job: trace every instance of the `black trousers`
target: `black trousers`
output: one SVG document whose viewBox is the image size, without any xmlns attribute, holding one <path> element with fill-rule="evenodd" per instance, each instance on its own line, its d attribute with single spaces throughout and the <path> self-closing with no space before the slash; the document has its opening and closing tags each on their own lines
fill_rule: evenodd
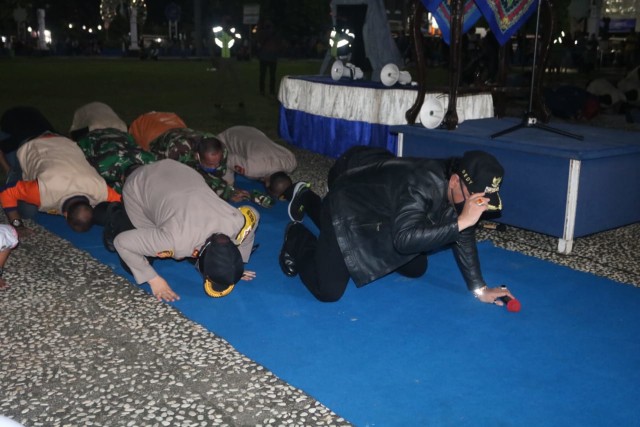
<svg viewBox="0 0 640 427">
<path fill-rule="evenodd" d="M 320 221 L 320 217 L 322 206 L 322 198 L 312 190 L 310 189 L 301 194 L 302 200 L 302 204 L 304 208 L 305 215 L 309 217 L 319 230 L 321 227 Z M 283 195 L 287 201 L 291 201 L 293 196 L 293 192 L 294 186 L 291 186 L 284 191 Z"/>
<path fill-rule="evenodd" d="M 102 202 L 94 207 L 94 223 L 105 227 L 106 231 L 110 233 L 114 239 L 121 232 L 130 230 L 135 228 L 129 218 L 122 202 Z"/>
<path fill-rule="evenodd" d="M 103 242 L 106 248 L 111 251 L 115 250 L 113 243 L 116 236 L 121 233 L 135 228 L 128 216 L 122 202 L 104 202 L 97 205 L 94 209 L 94 223 L 104 227 L 103 234 Z M 132 274 L 130 269 L 118 253 L 119 261 L 124 270 Z M 147 259 L 152 263 L 152 257 Z"/>
<path fill-rule="evenodd" d="M 294 257 L 300 277 L 303 283 L 316 299 L 323 302 L 333 302 L 340 299 L 346 289 L 350 276 L 336 238 L 327 203 L 323 203 L 320 219 L 320 232 L 317 238 L 303 224 L 295 224 L 291 230 L 290 238 L 295 246 L 294 251 L 290 252 Z"/>
<path fill-rule="evenodd" d="M 293 225 L 287 240 L 288 251 L 294 257 L 300 277 L 303 283 L 316 299 L 323 302 L 335 302 L 343 296 L 350 278 L 349 272 L 340 249 L 331 219 L 331 214 L 328 203 L 322 203 L 321 212 L 314 214 L 319 216 L 319 235 L 317 239 L 302 223 Z M 424 275 L 427 269 L 428 263 L 427 255 L 423 253 L 417 255 L 408 263 L 396 270 L 396 272 L 407 277 L 415 278 Z"/>
</svg>

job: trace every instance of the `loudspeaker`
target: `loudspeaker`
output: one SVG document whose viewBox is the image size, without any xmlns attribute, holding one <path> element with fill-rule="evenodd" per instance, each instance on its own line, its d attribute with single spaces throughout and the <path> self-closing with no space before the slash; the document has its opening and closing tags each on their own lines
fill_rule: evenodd
<svg viewBox="0 0 640 427">
<path fill-rule="evenodd" d="M 386 86 L 392 86 L 399 82 L 402 85 L 410 84 L 412 79 L 410 73 L 407 71 L 400 71 L 397 65 L 389 63 L 382 68 L 380 77 L 382 83 Z"/>
<path fill-rule="evenodd" d="M 424 127 L 430 129 L 434 129 L 440 126 L 445 115 L 445 108 L 443 102 L 439 98 L 435 97 L 428 97 L 424 101 L 420 111 L 419 118 Z"/>
<path fill-rule="evenodd" d="M 336 60 L 333 64 L 331 70 L 331 75 L 332 79 L 336 81 L 341 79 L 343 77 L 347 77 L 353 80 L 363 79 L 363 71 L 358 67 L 354 65 L 349 63 L 343 64 L 341 60 Z"/>
<path fill-rule="evenodd" d="M 331 76 L 334 81 L 340 80 L 342 77 L 344 73 L 345 68 L 341 60 L 337 59 L 332 65 L 331 70 Z"/>
<path fill-rule="evenodd" d="M 362 69 L 350 63 L 346 63 L 346 67 L 349 71 L 350 75 L 351 80 L 357 80 L 362 79 L 364 74 Z"/>
</svg>

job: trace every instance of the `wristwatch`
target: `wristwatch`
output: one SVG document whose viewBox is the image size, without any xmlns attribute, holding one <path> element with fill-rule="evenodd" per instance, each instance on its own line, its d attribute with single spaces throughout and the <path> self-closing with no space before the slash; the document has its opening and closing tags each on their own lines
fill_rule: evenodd
<svg viewBox="0 0 640 427">
<path fill-rule="evenodd" d="M 24 226 L 23 220 L 18 218 L 13 220 L 12 219 L 11 225 L 16 228 L 19 228 Z"/>
<path fill-rule="evenodd" d="M 0 278 L 3 277 L 4 269 L 3 267 L 0 267 Z"/>
<path fill-rule="evenodd" d="M 487 289 L 488 288 L 487 285 L 482 286 L 473 290 L 474 296 L 476 298 L 478 298 L 482 296 Z"/>
</svg>

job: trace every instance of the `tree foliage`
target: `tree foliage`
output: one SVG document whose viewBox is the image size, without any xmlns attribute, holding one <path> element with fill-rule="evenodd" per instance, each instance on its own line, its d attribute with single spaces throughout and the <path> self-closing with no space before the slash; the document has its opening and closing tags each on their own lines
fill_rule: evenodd
<svg viewBox="0 0 640 427">
<path fill-rule="evenodd" d="M 305 36 L 314 34 L 318 31 L 330 27 L 331 21 L 329 13 L 329 0 L 247 0 L 243 2 L 227 2 L 219 0 L 201 0 L 203 4 L 203 15 L 208 22 L 206 24 L 219 22 L 223 16 L 229 16 L 235 24 L 242 24 L 243 4 L 258 4 L 260 8 L 260 20 L 270 19 L 283 33 Z"/>
<path fill-rule="evenodd" d="M 44 9 L 47 28 L 53 31 L 59 31 L 64 28 L 70 23 L 81 25 L 95 26 L 101 23 L 99 10 L 100 0 L 67 0 L 63 1 L 47 0 L 0 0 L 0 33 L 5 34 L 15 34 L 16 23 L 13 17 L 14 10 L 19 7 L 24 9 L 27 13 L 26 24 L 35 27 L 37 23 L 36 9 Z"/>
</svg>

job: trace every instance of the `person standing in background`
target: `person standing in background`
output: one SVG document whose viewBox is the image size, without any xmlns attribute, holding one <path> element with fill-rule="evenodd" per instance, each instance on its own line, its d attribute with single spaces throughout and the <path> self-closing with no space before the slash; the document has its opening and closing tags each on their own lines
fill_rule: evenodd
<svg viewBox="0 0 640 427">
<path fill-rule="evenodd" d="M 271 21 L 266 19 L 258 31 L 257 55 L 259 60 L 259 89 L 261 95 L 265 95 L 266 74 L 269 73 L 269 95 L 276 96 L 275 87 L 275 77 L 279 50 L 280 46 L 279 37 Z"/>
<path fill-rule="evenodd" d="M 237 88 L 234 92 L 233 101 L 227 97 L 223 97 L 224 91 L 217 91 L 214 95 L 214 107 L 217 109 L 228 109 L 231 105 L 235 104 L 241 109 L 245 108 L 243 93 L 243 87 L 238 77 L 238 73 L 235 66 L 232 49 L 236 42 L 241 43 L 242 37 L 240 33 L 236 31 L 229 16 L 224 16 L 220 25 L 214 26 L 213 31 L 214 41 L 213 62 L 214 66 L 209 70 L 217 72 L 215 77 L 221 87 L 232 87 Z"/>
</svg>

